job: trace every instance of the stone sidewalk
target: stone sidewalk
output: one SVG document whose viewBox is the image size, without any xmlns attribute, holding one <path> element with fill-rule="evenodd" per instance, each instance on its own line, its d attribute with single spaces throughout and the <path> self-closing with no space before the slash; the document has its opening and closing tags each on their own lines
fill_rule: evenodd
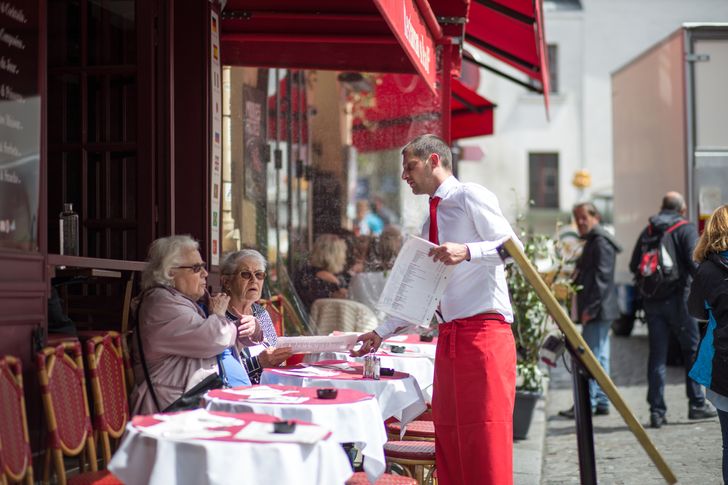
<svg viewBox="0 0 728 485">
<path fill-rule="evenodd" d="M 665 392 L 668 424 L 660 429 L 649 429 L 649 410 L 646 400 L 646 367 L 648 346 L 645 326 L 638 324 L 632 337 L 611 337 L 611 376 L 623 398 L 647 431 L 648 435 L 681 483 L 721 484 L 721 437 L 718 419 L 695 421 L 688 420 L 683 368 L 668 367 Z M 542 466 L 538 473 L 524 468 L 537 466 L 531 459 L 531 447 L 538 444 L 538 430 L 525 442 L 515 444 L 516 484 L 579 484 L 579 474 L 577 448 L 574 421 L 557 416 L 559 411 L 572 405 L 571 376 L 562 363 L 552 371 L 550 387 L 545 408 L 546 420 Z M 665 483 L 657 469 L 613 407 L 611 415 L 593 417 L 597 477 L 599 484 L 632 484 L 643 485 Z"/>
</svg>

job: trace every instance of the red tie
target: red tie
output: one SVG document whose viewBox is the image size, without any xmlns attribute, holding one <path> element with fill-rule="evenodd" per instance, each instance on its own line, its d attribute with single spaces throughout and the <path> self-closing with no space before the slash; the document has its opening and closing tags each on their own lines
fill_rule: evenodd
<svg viewBox="0 0 728 485">
<path fill-rule="evenodd" d="M 439 245 L 438 229 L 437 218 L 437 207 L 442 198 L 435 196 L 430 198 L 430 206 L 429 210 L 430 214 L 429 235 L 429 241 L 435 244 Z"/>
</svg>

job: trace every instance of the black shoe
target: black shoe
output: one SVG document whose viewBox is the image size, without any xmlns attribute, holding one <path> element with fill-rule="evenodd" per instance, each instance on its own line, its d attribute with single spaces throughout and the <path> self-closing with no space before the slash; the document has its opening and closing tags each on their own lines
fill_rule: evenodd
<svg viewBox="0 0 728 485">
<path fill-rule="evenodd" d="M 571 407 L 571 408 L 564 410 L 558 412 L 558 415 L 569 419 L 574 419 L 575 415 L 574 406 Z"/>
<path fill-rule="evenodd" d="M 610 409 L 608 405 L 604 404 L 598 404 L 594 410 L 593 411 L 593 415 L 598 415 L 596 416 L 603 415 L 609 415 L 610 413 Z"/>
<path fill-rule="evenodd" d="M 657 429 L 668 423 L 665 417 L 665 416 L 655 412 L 654 412 L 650 414 L 650 427 Z"/>
<path fill-rule="evenodd" d="M 717 416 L 717 412 L 710 404 L 706 402 L 701 406 L 696 406 L 690 405 L 689 408 L 688 419 L 693 420 L 706 419 L 713 418 Z"/>
</svg>

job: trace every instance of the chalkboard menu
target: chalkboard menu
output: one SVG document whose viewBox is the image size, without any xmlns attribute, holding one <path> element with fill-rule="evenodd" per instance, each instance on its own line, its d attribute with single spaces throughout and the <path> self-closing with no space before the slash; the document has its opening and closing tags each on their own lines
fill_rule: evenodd
<svg viewBox="0 0 728 485">
<path fill-rule="evenodd" d="M 38 227 L 41 107 L 39 87 L 39 9 L 37 0 L 18 0 L 8 1 L 0 0 L 0 249 L 14 249 L 28 251 L 38 251 Z"/>
</svg>

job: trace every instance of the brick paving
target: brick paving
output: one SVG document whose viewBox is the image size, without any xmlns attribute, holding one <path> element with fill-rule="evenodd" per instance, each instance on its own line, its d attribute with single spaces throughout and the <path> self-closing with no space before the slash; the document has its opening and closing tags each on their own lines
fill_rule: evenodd
<svg viewBox="0 0 728 485">
<path fill-rule="evenodd" d="M 611 337 L 611 376 L 623 397 L 681 483 L 700 484 L 721 484 L 721 442 L 720 427 L 717 418 L 699 421 L 688 420 L 684 381 L 684 369 L 680 367 L 668 367 L 665 392 L 668 411 L 666 416 L 669 424 L 659 429 L 649 429 L 649 409 L 646 400 L 646 367 L 648 347 L 645 325 L 638 325 L 631 337 Z M 610 416 L 597 416 L 593 418 L 597 476 L 599 484 L 632 484 L 643 485 L 665 483 L 658 471 L 618 413 L 613 408 Z M 541 475 L 541 484 L 555 485 L 579 483 L 578 457 L 574 421 L 558 416 L 558 411 L 569 407 L 572 403 L 571 376 L 562 363 L 551 374 L 551 382 L 546 405 L 546 432 Z"/>
</svg>

